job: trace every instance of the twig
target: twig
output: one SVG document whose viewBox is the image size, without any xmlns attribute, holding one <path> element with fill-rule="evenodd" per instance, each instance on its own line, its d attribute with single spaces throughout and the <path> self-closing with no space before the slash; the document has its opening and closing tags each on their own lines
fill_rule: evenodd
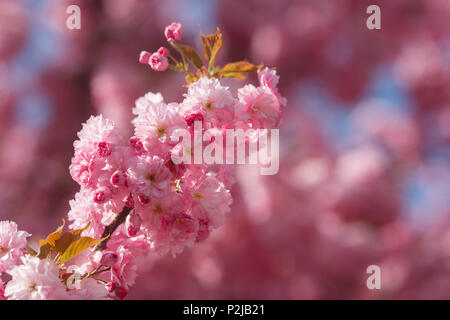
<svg viewBox="0 0 450 320">
<path fill-rule="evenodd" d="M 102 235 L 102 238 L 108 237 L 95 246 L 95 250 L 104 250 L 108 241 L 115 230 L 116 230 L 119 225 L 123 223 L 128 215 L 133 209 L 133 208 L 126 206 L 124 206 L 122 210 L 108 226 L 106 226 L 104 231 Z"/>
</svg>

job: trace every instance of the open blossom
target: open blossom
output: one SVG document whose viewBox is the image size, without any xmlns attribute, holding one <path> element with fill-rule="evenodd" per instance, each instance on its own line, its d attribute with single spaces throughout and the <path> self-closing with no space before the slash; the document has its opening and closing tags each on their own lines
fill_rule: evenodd
<svg viewBox="0 0 450 320">
<path fill-rule="evenodd" d="M 66 292 L 66 288 L 59 277 L 59 268 L 53 261 L 46 259 L 39 260 L 41 259 L 27 255 L 21 258 L 22 264 L 16 266 L 9 271 L 9 273 L 13 278 L 7 284 L 5 290 L 5 295 L 8 299 L 17 300 L 41 300 L 68 299 L 68 293 Z"/>
<path fill-rule="evenodd" d="M 83 124 L 82 129 L 78 134 L 79 140 L 74 142 L 75 153 L 80 152 L 87 152 L 103 157 L 110 155 L 114 146 L 119 144 L 122 142 L 122 138 L 117 128 L 115 127 L 114 122 L 100 115 L 98 116 L 92 116 Z"/>
<path fill-rule="evenodd" d="M 244 119 L 249 119 L 254 123 L 256 128 L 263 128 L 268 129 L 275 128 L 279 125 L 280 117 L 281 117 L 280 104 L 277 98 L 268 87 L 264 86 L 256 87 L 249 84 L 238 90 L 238 95 L 240 104 L 236 112 Z"/>
<path fill-rule="evenodd" d="M 212 176 L 209 176 L 201 182 L 196 186 L 195 186 L 191 192 L 194 203 L 193 212 L 194 216 L 200 219 L 207 219 L 211 224 L 215 228 L 221 225 L 226 215 L 230 210 L 230 206 L 233 201 L 229 192 L 219 180 Z"/>
<path fill-rule="evenodd" d="M 261 86 L 265 86 L 268 87 L 277 98 L 281 106 L 285 106 L 287 102 L 286 98 L 282 97 L 279 92 L 277 88 L 278 83 L 279 81 L 279 77 L 276 73 L 276 71 L 267 67 L 263 69 L 258 71 L 258 78 Z"/>
<path fill-rule="evenodd" d="M 146 108 L 146 112 L 139 112 L 137 116 L 133 121 L 135 128 L 135 136 L 140 139 L 146 149 L 154 152 L 158 144 L 163 143 L 170 142 L 170 137 L 176 129 L 183 128 L 185 127 L 185 122 L 179 112 L 179 106 L 175 103 L 166 104 L 163 102 L 156 102 L 148 101 Z M 137 104 L 136 109 L 141 108 L 142 107 Z M 138 104 L 141 105 L 141 100 Z"/>
<path fill-rule="evenodd" d="M 69 221 L 73 221 L 69 228 L 78 229 L 85 227 L 89 223 L 90 223 L 89 227 L 84 231 L 86 235 L 96 238 L 100 237 L 104 230 L 104 226 L 110 223 L 115 216 L 115 214 L 119 209 L 110 202 L 100 205 L 92 201 L 92 195 L 90 191 L 86 189 L 84 189 L 75 194 L 75 199 L 69 201 L 70 209 L 68 215 Z"/>
<path fill-rule="evenodd" d="M 170 41 L 177 41 L 181 40 L 182 36 L 182 25 L 178 23 L 171 23 L 170 25 L 165 28 L 165 35 L 167 40 Z"/>
<path fill-rule="evenodd" d="M 161 254 L 165 254 L 169 252 L 174 256 L 180 253 L 186 246 L 189 247 L 193 245 L 197 237 L 198 227 L 198 222 L 193 217 L 183 213 L 175 213 L 163 217 L 161 228 L 156 232 L 152 234 L 151 239 L 153 240 L 156 251 Z"/>
<path fill-rule="evenodd" d="M 135 195 L 144 195 L 150 198 L 157 197 L 161 197 L 169 191 L 169 186 L 172 176 L 171 172 L 165 165 L 165 160 L 157 156 L 143 155 L 145 156 L 137 156 L 134 160 L 127 172 L 129 178 L 130 188 Z"/>
<path fill-rule="evenodd" d="M 111 272 L 111 280 L 119 286 L 126 289 L 133 285 L 137 276 L 137 269 L 136 262 L 134 256 L 132 252 L 121 246 L 115 252 L 118 258 L 116 263 L 112 265 Z"/>
<path fill-rule="evenodd" d="M 32 235 L 24 231 L 18 231 L 17 223 L 6 221 L 0 221 L 0 273 L 6 272 L 20 261 L 20 257 L 24 255 L 27 242 L 26 238 Z"/>
<path fill-rule="evenodd" d="M 222 86 L 219 80 L 215 78 L 208 78 L 202 77 L 196 82 L 190 85 L 188 91 L 182 104 L 181 105 L 182 112 L 185 117 L 195 114 L 201 114 L 205 121 L 213 122 L 219 124 L 232 120 L 234 113 L 234 107 L 235 101 L 228 87 Z"/>
<path fill-rule="evenodd" d="M 168 59 L 164 56 L 160 54 L 157 52 L 156 52 L 152 54 L 149 59 L 149 64 L 153 70 L 158 71 L 165 71 L 168 67 Z"/>
<path fill-rule="evenodd" d="M 111 120 L 104 118 L 100 115 L 95 117 L 91 116 L 78 133 L 79 140 L 74 142 L 75 153 L 69 168 L 73 179 L 83 186 L 95 187 L 96 181 L 109 179 L 112 162 L 117 161 L 117 157 L 116 153 L 121 151 L 120 146 L 122 142 L 122 138 L 114 124 Z"/>
</svg>

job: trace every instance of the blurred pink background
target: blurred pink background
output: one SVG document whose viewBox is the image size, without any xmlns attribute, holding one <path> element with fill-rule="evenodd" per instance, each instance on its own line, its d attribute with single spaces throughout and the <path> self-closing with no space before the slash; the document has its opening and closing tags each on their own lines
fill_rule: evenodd
<svg viewBox="0 0 450 320">
<path fill-rule="evenodd" d="M 238 183 L 233 190 L 234 203 L 225 225 L 204 242 L 184 251 L 178 258 L 156 256 L 141 262 L 138 279 L 127 299 L 450 299 L 450 2 L 446 0 L 343 1 L 319 0 L 167 0 L 163 1 L 1 0 L 0 6 L 0 220 L 14 220 L 37 239 L 53 230 L 69 209 L 68 203 L 78 188 L 68 171 L 76 133 L 90 115 L 100 113 L 114 120 L 126 135 L 130 134 L 131 110 L 136 99 L 148 91 L 162 92 L 168 101 L 181 101 L 183 76 L 172 72 L 157 73 L 137 62 L 140 50 L 154 51 L 165 43 L 163 29 L 172 21 L 183 23 L 185 41 L 201 48 L 199 30 L 210 34 L 218 25 L 223 33 L 224 47 L 218 57 L 218 64 L 243 59 L 276 67 L 280 76 L 280 91 L 288 100 L 281 127 L 280 172 L 274 176 L 261 176 L 257 167 L 238 168 Z M 381 30 L 368 30 L 366 8 L 373 3 L 381 7 Z M 71 3 L 81 7 L 81 30 L 68 30 L 66 9 Z M 381 267 L 381 290 L 368 290 L 366 267 L 374 264 Z"/>
</svg>

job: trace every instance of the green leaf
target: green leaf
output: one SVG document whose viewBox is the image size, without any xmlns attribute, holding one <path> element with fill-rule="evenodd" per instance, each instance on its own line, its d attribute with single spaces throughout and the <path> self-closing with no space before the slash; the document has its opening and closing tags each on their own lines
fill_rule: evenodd
<svg viewBox="0 0 450 320">
<path fill-rule="evenodd" d="M 85 250 L 90 247 L 96 245 L 102 241 L 107 238 L 99 239 L 95 239 L 88 237 L 82 237 L 77 240 L 71 243 L 67 248 L 60 258 L 61 263 L 65 263 L 67 261 L 71 259 Z"/>
<path fill-rule="evenodd" d="M 215 57 L 218 52 L 222 46 L 222 35 L 220 29 L 221 28 L 217 28 L 217 32 L 214 34 L 210 34 L 212 35 L 205 36 L 201 33 L 202 42 L 203 40 L 203 45 L 204 55 L 211 65 L 214 65 L 215 61 Z"/>
<path fill-rule="evenodd" d="M 194 65 L 195 67 L 199 69 L 204 65 L 202 60 L 198 54 L 195 50 L 195 49 L 191 47 L 186 45 L 181 45 L 180 48 L 184 55 L 190 63 Z"/>
</svg>

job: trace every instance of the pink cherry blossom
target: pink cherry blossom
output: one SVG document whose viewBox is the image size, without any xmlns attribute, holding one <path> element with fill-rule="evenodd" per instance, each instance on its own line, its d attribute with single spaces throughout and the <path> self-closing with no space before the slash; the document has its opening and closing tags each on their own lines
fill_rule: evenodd
<svg viewBox="0 0 450 320">
<path fill-rule="evenodd" d="M 179 106 L 175 103 L 166 104 L 163 102 L 157 102 L 155 103 L 150 100 L 146 106 L 145 112 L 136 111 L 137 117 L 133 119 L 133 123 L 135 126 L 135 135 L 143 144 L 146 150 L 154 149 L 151 151 L 155 152 L 154 148 L 162 148 L 161 143 L 170 143 L 170 137 L 175 130 L 186 126 L 184 121 L 179 112 Z M 136 105 L 136 110 L 140 110 L 142 100 L 140 100 Z"/>
<path fill-rule="evenodd" d="M 237 91 L 241 105 L 237 109 L 237 113 L 244 119 L 251 119 L 251 121 L 255 123 L 256 128 L 276 128 L 279 124 L 281 114 L 280 109 L 280 105 L 277 98 L 268 87 L 264 86 L 259 87 L 255 87 L 252 85 L 247 85 Z"/>
<path fill-rule="evenodd" d="M 0 273 L 4 272 L 8 272 L 12 267 L 20 261 L 20 257 L 24 255 L 27 242 L 27 237 L 32 236 L 24 231 L 19 231 L 16 223 L 8 221 L 0 221 Z"/>
<path fill-rule="evenodd" d="M 41 300 L 68 299 L 68 294 L 66 288 L 59 277 L 59 268 L 54 262 L 47 259 L 41 259 L 27 255 L 22 258 L 22 264 L 16 266 L 9 271 L 12 278 L 5 287 L 5 295 L 8 299 L 17 300 Z"/>
<path fill-rule="evenodd" d="M 162 55 L 157 52 L 154 52 L 150 57 L 148 62 L 152 69 L 156 71 L 165 71 L 168 67 L 168 58 Z"/>
<path fill-rule="evenodd" d="M 140 54 L 139 61 L 142 64 L 148 64 L 151 54 L 151 53 L 146 51 L 142 51 Z"/>
<path fill-rule="evenodd" d="M 169 56 L 169 51 L 168 49 L 164 47 L 160 47 L 157 52 L 159 54 L 162 56 L 167 57 Z"/>
<path fill-rule="evenodd" d="M 182 25 L 178 23 L 171 23 L 170 25 L 165 28 L 165 35 L 167 40 L 170 41 L 177 41 L 181 40 L 182 36 Z"/>
<path fill-rule="evenodd" d="M 165 160 L 157 156 L 143 155 L 145 156 L 138 156 L 134 159 L 127 172 L 130 190 L 137 195 L 144 195 L 150 198 L 157 197 L 161 197 L 169 191 L 169 186 L 172 176 L 171 172 L 165 165 Z"/>
<path fill-rule="evenodd" d="M 221 225 L 225 218 L 225 216 L 230 210 L 232 199 L 228 191 L 218 179 L 212 176 L 208 176 L 192 188 L 191 195 L 193 199 L 194 206 L 193 207 L 193 215 L 200 219 L 210 221 L 212 227 L 216 228 Z"/>
<path fill-rule="evenodd" d="M 215 78 L 208 78 L 202 77 L 196 82 L 190 85 L 188 91 L 185 95 L 185 99 L 181 105 L 181 110 L 185 118 L 194 114 L 196 115 L 201 114 L 205 121 L 222 124 L 233 119 L 234 113 L 234 107 L 235 101 L 228 87 L 222 86 L 219 80 Z"/>
<path fill-rule="evenodd" d="M 123 247 L 119 247 L 116 252 L 118 259 L 116 263 L 112 266 L 111 273 L 111 280 L 121 287 L 127 289 L 134 284 L 137 274 L 137 268 L 134 256 L 131 252 Z"/>
</svg>

